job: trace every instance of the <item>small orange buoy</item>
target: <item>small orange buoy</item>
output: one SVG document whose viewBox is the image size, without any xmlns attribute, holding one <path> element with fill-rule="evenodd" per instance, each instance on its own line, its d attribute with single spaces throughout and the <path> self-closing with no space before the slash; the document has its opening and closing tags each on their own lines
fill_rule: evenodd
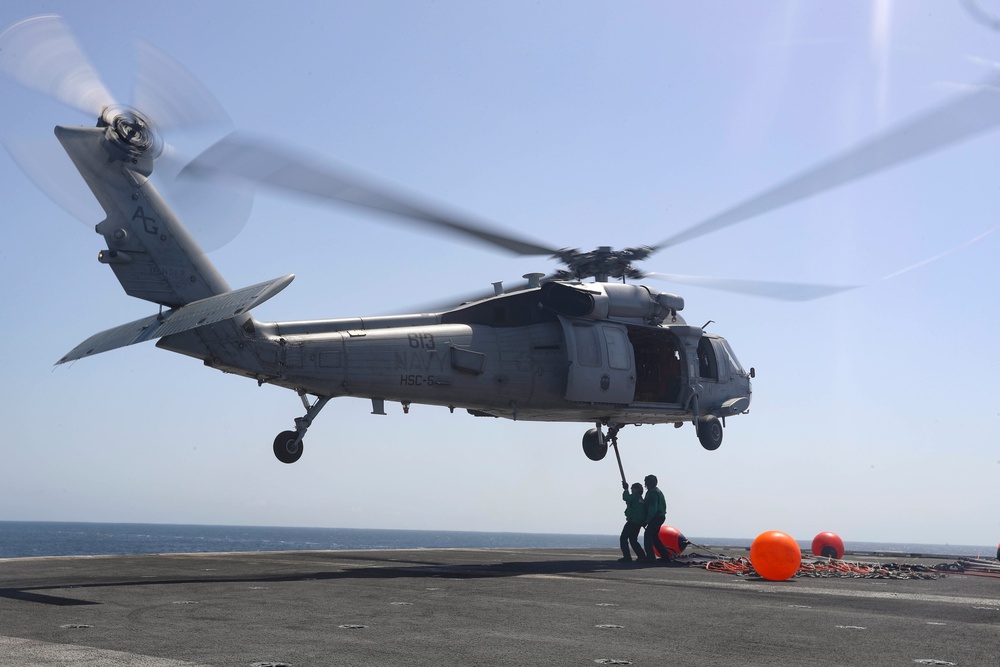
<svg viewBox="0 0 1000 667">
<path fill-rule="evenodd" d="M 667 549 L 671 558 L 676 556 L 683 552 L 689 542 L 679 530 L 672 526 L 662 525 L 658 533 L 660 540 Z M 654 549 L 660 557 L 664 557 L 664 554 L 660 554 L 658 549 Z"/>
<path fill-rule="evenodd" d="M 830 532 L 821 532 L 813 539 L 811 548 L 814 555 L 838 559 L 842 559 L 844 552 L 844 544 L 842 539 L 834 533 Z"/>
<path fill-rule="evenodd" d="M 791 536 L 781 531 L 774 531 L 763 532 L 753 541 L 750 551 L 750 560 L 753 567 L 763 578 L 773 581 L 783 581 L 793 576 L 801 566 L 801 551 L 799 546 Z"/>
</svg>

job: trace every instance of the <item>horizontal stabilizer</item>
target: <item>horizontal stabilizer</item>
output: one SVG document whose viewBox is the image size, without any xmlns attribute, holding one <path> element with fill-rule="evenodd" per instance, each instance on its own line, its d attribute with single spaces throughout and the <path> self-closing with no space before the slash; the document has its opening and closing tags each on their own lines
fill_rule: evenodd
<svg viewBox="0 0 1000 667">
<path fill-rule="evenodd" d="M 272 297 L 285 288 L 294 278 L 293 273 L 270 281 L 196 301 L 158 315 L 149 316 L 93 335 L 75 348 L 58 361 L 57 365 L 111 350 L 216 323 L 243 314 Z"/>
</svg>

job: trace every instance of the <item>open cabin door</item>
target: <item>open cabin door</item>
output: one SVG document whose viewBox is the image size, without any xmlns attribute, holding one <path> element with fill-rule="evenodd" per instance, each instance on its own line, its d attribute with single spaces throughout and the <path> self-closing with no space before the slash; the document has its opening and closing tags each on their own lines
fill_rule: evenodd
<svg viewBox="0 0 1000 667">
<path fill-rule="evenodd" d="M 687 384 L 684 358 L 682 351 L 683 347 L 677 336 L 668 329 L 654 326 L 629 326 L 628 331 L 635 355 L 637 380 L 635 395 L 635 403 L 660 403 L 679 405 L 681 397 L 682 388 Z"/>
<path fill-rule="evenodd" d="M 569 365 L 566 398 L 571 401 L 599 403 L 629 404 L 633 401 L 636 381 L 634 352 L 624 325 L 607 322 L 594 322 L 574 320 L 559 316 L 566 337 Z"/>
</svg>

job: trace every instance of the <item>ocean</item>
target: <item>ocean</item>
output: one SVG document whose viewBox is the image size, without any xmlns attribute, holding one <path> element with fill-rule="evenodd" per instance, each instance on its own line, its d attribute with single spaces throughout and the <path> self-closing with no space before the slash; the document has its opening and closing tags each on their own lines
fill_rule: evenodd
<svg viewBox="0 0 1000 667">
<path fill-rule="evenodd" d="M 618 548 L 618 535 L 583 535 L 412 530 L 147 524 L 60 522 L 24 522 L 0 521 L 0 558 L 145 554 L 317 550 L 348 550 L 446 548 Z M 984 546 L 875 543 L 844 541 L 848 551 L 953 556 L 996 556 L 996 547 Z M 708 546 L 737 548 L 749 547 L 753 539 L 688 537 L 695 543 Z M 810 544 L 801 542 L 805 554 Z"/>
<path fill-rule="evenodd" d="M 412 530 L 189 525 L 62 522 L 0 522 L 0 558 L 54 556 L 273 551 L 438 548 L 584 548 L 612 546 L 617 545 L 618 536 L 568 535 Z"/>
</svg>

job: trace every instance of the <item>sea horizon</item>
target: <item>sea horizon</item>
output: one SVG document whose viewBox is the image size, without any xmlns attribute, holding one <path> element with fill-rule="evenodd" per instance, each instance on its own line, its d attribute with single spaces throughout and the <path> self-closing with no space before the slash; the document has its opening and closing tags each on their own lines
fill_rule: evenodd
<svg viewBox="0 0 1000 667">
<path fill-rule="evenodd" d="M 0 558 L 127 555 L 188 553 L 324 550 L 372 550 L 442 548 L 547 548 L 574 549 L 601 548 L 618 549 L 618 535 L 404 529 L 297 527 L 238 525 L 40 521 L 0 521 Z M 997 548 L 986 545 L 965 545 L 845 541 L 847 552 L 964 557 L 980 556 L 993 558 Z M 733 549 L 749 548 L 754 538 L 709 537 L 687 536 L 695 546 Z M 809 553 L 811 540 L 797 540 L 805 554 Z"/>
</svg>

